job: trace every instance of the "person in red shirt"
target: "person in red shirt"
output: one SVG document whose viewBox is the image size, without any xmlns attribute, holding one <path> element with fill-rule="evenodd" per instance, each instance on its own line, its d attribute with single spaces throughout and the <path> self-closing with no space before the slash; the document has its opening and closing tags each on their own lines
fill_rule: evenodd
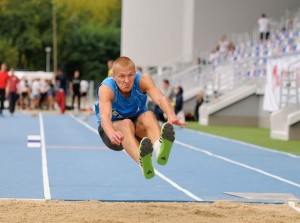
<svg viewBox="0 0 300 223">
<path fill-rule="evenodd" d="M 9 96 L 9 111 L 12 116 L 15 110 L 15 105 L 18 97 L 17 92 L 17 86 L 19 82 L 19 78 L 14 74 L 14 68 L 11 68 L 10 71 L 11 75 L 9 81 L 10 79 Z"/>
<path fill-rule="evenodd" d="M 9 82 L 9 76 L 6 70 L 7 68 L 7 66 L 5 63 L 1 64 L 0 77 L 0 114 L 1 116 L 4 108 L 4 102 L 5 98 L 8 96 Z"/>
</svg>

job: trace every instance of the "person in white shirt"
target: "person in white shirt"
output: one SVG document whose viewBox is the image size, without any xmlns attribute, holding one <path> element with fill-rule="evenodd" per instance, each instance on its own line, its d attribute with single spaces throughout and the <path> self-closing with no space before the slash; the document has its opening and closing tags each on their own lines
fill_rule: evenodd
<svg viewBox="0 0 300 223">
<path fill-rule="evenodd" d="M 87 94 L 89 86 L 89 84 L 87 80 L 81 80 L 80 83 L 80 91 L 82 102 L 82 108 L 85 109 L 86 109 L 87 99 Z"/>
<path fill-rule="evenodd" d="M 33 80 L 31 88 L 32 89 L 31 93 L 31 97 L 33 101 L 33 108 L 35 109 L 39 108 L 38 107 L 40 96 L 40 79 L 37 78 Z"/>
<path fill-rule="evenodd" d="M 41 79 L 40 84 L 40 90 L 39 88 L 40 93 L 39 108 L 42 109 L 43 109 L 43 106 L 44 102 L 48 101 L 47 100 L 47 95 L 50 88 L 50 87 L 46 80 L 45 79 Z"/>
<path fill-rule="evenodd" d="M 268 40 L 269 38 L 270 33 L 269 32 L 269 19 L 265 17 L 267 16 L 264 14 L 262 14 L 262 15 L 258 20 L 259 30 L 261 43 L 262 42 L 265 40 Z"/>
</svg>

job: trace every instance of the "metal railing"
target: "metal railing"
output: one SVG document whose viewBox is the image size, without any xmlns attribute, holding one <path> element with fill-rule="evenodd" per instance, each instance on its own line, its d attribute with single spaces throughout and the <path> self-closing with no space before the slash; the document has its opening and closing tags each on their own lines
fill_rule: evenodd
<svg viewBox="0 0 300 223">
<path fill-rule="evenodd" d="M 280 97 L 280 107 L 282 108 L 289 105 L 293 104 L 297 104 L 296 105 L 298 111 L 300 108 L 300 60 L 297 60 L 288 65 L 287 71 L 283 71 L 281 74 L 281 78 Z"/>
</svg>

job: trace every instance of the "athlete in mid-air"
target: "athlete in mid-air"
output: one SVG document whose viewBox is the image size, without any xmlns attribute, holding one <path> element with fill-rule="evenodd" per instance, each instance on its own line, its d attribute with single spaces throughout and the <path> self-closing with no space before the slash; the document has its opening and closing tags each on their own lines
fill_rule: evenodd
<svg viewBox="0 0 300 223">
<path fill-rule="evenodd" d="M 150 75 L 144 74 L 137 72 L 134 62 L 129 57 L 120 57 L 114 61 L 111 76 L 106 78 L 97 88 L 96 93 L 99 100 L 95 103 L 96 107 L 96 114 L 99 134 L 106 146 L 111 149 L 117 151 L 125 150 L 141 167 L 145 178 L 150 179 L 155 175 L 152 162 L 152 152 L 155 151 L 157 163 L 163 165 L 167 163 L 172 146 L 175 139 L 175 134 L 173 125 L 184 126 L 186 123 L 179 120 L 176 116 L 173 108 L 170 104 L 168 99 L 163 95 L 159 88 L 155 85 L 153 80 Z M 167 117 L 167 122 L 163 124 L 161 129 L 152 111 L 148 111 L 146 104 L 147 98 L 147 94 L 163 111 Z"/>
</svg>

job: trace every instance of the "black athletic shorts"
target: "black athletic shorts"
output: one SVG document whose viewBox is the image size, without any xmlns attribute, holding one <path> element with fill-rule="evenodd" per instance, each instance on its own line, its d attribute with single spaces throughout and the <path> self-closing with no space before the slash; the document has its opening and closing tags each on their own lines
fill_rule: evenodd
<svg viewBox="0 0 300 223">
<path fill-rule="evenodd" d="M 124 149 L 121 143 L 121 145 L 112 144 L 109 138 L 106 134 L 104 130 L 101 125 L 101 123 L 98 127 L 98 131 L 99 135 L 106 146 L 111 149 L 115 151 L 120 151 Z M 138 116 L 134 116 L 134 117 L 127 118 L 129 119 L 133 122 L 134 126 L 135 127 L 136 127 L 136 123 L 137 123 Z M 137 136 L 135 136 L 138 141 L 140 142 L 142 139 Z"/>
</svg>

